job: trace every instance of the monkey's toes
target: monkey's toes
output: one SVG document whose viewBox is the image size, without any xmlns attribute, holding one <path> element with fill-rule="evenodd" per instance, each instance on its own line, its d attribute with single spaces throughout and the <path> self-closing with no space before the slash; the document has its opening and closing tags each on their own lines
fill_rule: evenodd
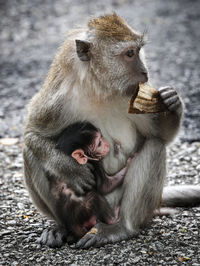
<svg viewBox="0 0 200 266">
<path fill-rule="evenodd" d="M 61 247 L 65 242 L 65 233 L 64 231 L 57 228 L 55 229 L 45 229 L 42 233 L 40 237 L 38 238 L 37 243 L 41 245 L 46 245 L 52 248 Z"/>
</svg>

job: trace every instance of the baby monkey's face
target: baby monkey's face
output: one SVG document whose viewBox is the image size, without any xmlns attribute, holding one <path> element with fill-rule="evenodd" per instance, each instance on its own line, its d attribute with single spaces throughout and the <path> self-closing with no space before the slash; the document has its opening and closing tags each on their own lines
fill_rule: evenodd
<svg viewBox="0 0 200 266">
<path fill-rule="evenodd" d="M 102 136 L 100 132 L 98 131 L 95 135 L 94 140 L 92 144 L 89 148 L 90 152 L 93 156 L 94 157 L 98 159 L 100 159 L 108 154 L 109 150 L 110 150 L 110 146 L 106 139 Z"/>
</svg>

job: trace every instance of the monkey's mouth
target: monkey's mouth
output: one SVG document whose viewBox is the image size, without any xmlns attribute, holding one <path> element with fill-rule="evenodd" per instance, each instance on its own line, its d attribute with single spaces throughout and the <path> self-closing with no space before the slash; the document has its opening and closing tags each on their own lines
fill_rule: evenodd
<svg viewBox="0 0 200 266">
<path fill-rule="evenodd" d="M 139 87 L 139 83 L 132 85 L 127 88 L 124 92 L 123 95 L 126 96 L 130 97 L 131 96 L 135 98 L 136 98 L 136 97 L 138 93 Z"/>
</svg>

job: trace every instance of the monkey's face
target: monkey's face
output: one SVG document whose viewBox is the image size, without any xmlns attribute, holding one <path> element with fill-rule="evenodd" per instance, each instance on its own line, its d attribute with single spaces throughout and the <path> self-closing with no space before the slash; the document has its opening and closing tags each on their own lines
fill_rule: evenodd
<svg viewBox="0 0 200 266">
<path fill-rule="evenodd" d="M 93 143 L 88 148 L 89 152 L 92 156 L 93 158 L 100 159 L 107 155 L 110 149 L 110 146 L 106 139 L 102 136 L 100 132 L 98 131 L 95 136 L 94 139 Z"/>
<path fill-rule="evenodd" d="M 98 132 L 98 133 L 95 140 L 95 151 L 96 157 L 101 158 L 107 155 L 110 149 L 110 146 L 106 139 L 102 136 L 100 132 Z"/>
<path fill-rule="evenodd" d="M 79 59 L 83 61 L 87 61 L 87 74 L 90 72 L 88 79 L 92 84 L 94 89 L 98 95 L 102 95 L 105 99 L 108 96 L 112 96 L 116 94 L 127 95 L 132 95 L 140 82 L 143 83 L 148 80 L 148 75 L 144 60 L 144 53 L 141 48 L 144 44 L 144 36 L 139 34 L 130 28 L 124 20 L 115 14 L 108 16 L 103 16 L 96 19 L 92 19 L 89 23 L 89 30 L 86 34 L 88 40 L 76 40 L 76 49 Z"/>
<path fill-rule="evenodd" d="M 145 66 L 144 57 L 144 53 L 140 44 L 129 41 L 130 42 L 107 43 L 103 45 L 98 43 L 97 46 L 92 47 L 91 51 L 92 55 L 91 60 L 91 66 L 96 77 L 103 86 L 107 88 L 108 91 L 112 91 L 118 92 L 121 94 L 132 95 L 136 86 L 141 82 L 142 84 L 148 80 L 148 72 Z"/>
</svg>

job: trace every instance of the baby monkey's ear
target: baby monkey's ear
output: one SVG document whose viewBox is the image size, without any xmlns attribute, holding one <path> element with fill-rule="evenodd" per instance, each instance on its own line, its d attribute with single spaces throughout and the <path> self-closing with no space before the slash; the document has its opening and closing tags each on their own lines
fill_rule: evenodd
<svg viewBox="0 0 200 266">
<path fill-rule="evenodd" d="M 88 159 L 83 150 L 82 149 L 79 149 L 75 150 L 72 154 L 72 156 L 75 160 L 76 158 L 76 160 L 79 164 L 83 165 L 87 163 Z"/>
</svg>

